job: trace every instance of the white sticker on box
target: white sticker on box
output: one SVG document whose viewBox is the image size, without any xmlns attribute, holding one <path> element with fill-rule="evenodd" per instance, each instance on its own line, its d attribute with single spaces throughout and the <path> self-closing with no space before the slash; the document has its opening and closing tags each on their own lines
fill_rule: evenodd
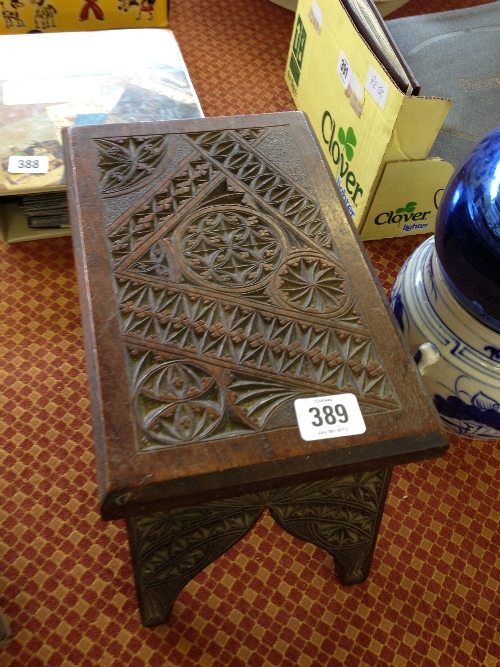
<svg viewBox="0 0 500 667">
<path fill-rule="evenodd" d="M 8 172 L 14 174 L 44 174 L 49 172 L 49 160 L 48 156 L 28 156 L 24 155 L 20 156 L 15 155 L 9 157 L 8 166 Z"/>
<path fill-rule="evenodd" d="M 294 405 L 301 438 L 307 441 L 361 434 L 367 430 L 356 396 L 350 393 L 315 397 L 295 400 Z"/>
<path fill-rule="evenodd" d="M 340 54 L 339 59 L 337 66 L 337 71 L 342 81 L 344 88 L 347 89 L 349 85 L 352 75 L 352 69 L 344 53 L 341 50 Z"/>
<path fill-rule="evenodd" d="M 308 16 L 314 28 L 319 35 L 321 34 L 322 20 L 323 19 L 321 10 L 316 0 L 314 0 L 309 11 Z"/>
<path fill-rule="evenodd" d="M 385 107 L 389 91 L 389 86 L 379 74 L 369 65 L 368 73 L 365 84 L 366 90 L 381 108 L 381 109 L 385 109 Z"/>
</svg>

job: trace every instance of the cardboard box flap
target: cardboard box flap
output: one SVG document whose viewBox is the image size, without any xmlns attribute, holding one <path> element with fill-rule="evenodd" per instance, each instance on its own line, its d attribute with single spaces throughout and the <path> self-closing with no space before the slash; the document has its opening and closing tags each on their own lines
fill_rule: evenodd
<svg viewBox="0 0 500 667">
<path fill-rule="evenodd" d="M 405 97 L 395 124 L 385 157 L 386 161 L 390 162 L 400 160 L 418 160 L 425 159 L 429 153 L 440 129 L 452 105 L 451 100 L 443 98 L 413 97 Z"/>
<path fill-rule="evenodd" d="M 371 240 L 434 232 L 437 209 L 444 189 L 454 170 L 450 163 L 438 158 L 419 160 L 408 160 L 386 164 L 376 192 L 371 203 L 361 231 L 362 240 Z"/>
</svg>

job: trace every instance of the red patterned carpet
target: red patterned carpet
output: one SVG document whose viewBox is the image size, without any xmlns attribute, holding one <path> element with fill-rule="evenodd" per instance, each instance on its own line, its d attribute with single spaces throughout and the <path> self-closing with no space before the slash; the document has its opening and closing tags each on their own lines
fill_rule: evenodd
<svg viewBox="0 0 500 667">
<path fill-rule="evenodd" d="M 168 625 L 148 630 L 140 625 L 124 523 L 99 520 L 92 435 L 76 281 L 70 238 L 0 246 L 0 428 L 1 460 L 0 604 L 10 621 L 15 639 L 0 652 L 0 667 L 269 667 L 455 667 L 497 667 L 500 663 L 500 476 L 500 443 L 450 438 L 451 449 L 442 459 L 395 468 L 369 580 L 359 586 L 341 587 L 336 580 L 329 555 L 286 534 L 266 514 L 246 538 L 193 580 L 180 594 Z M 265 0 L 171 0 L 171 19 L 206 116 L 266 112 L 293 109 L 283 78 L 293 14 Z M 402 262 L 424 238 L 367 243 L 367 248 L 385 289 L 389 289 Z M 464 1 L 412 0 L 396 16 L 479 4 Z"/>
</svg>

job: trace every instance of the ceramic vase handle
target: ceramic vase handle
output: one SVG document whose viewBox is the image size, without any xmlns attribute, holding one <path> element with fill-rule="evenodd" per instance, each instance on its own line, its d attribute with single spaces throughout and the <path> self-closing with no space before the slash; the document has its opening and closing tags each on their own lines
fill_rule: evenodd
<svg viewBox="0 0 500 667">
<path fill-rule="evenodd" d="M 415 360 L 421 375 L 425 375 L 425 369 L 430 366 L 436 363 L 440 357 L 440 354 L 436 346 L 432 342 L 428 341 L 419 346 L 415 356 Z"/>
</svg>

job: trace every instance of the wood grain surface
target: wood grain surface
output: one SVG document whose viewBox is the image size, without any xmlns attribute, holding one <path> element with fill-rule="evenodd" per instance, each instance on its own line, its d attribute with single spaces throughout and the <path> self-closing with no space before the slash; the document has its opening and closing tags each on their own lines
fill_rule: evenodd
<svg viewBox="0 0 500 667">
<path fill-rule="evenodd" d="M 304 114 L 292 113 L 68 129 L 64 149 L 69 169 L 68 188 L 84 324 L 103 517 L 113 518 L 151 511 L 168 499 L 171 507 L 333 476 L 354 469 L 382 467 L 443 454 L 447 445 L 441 427 L 358 236 L 345 211 Z M 304 441 L 300 436 L 293 407 L 296 398 L 355 393 L 368 427 L 363 435 Z"/>
</svg>

